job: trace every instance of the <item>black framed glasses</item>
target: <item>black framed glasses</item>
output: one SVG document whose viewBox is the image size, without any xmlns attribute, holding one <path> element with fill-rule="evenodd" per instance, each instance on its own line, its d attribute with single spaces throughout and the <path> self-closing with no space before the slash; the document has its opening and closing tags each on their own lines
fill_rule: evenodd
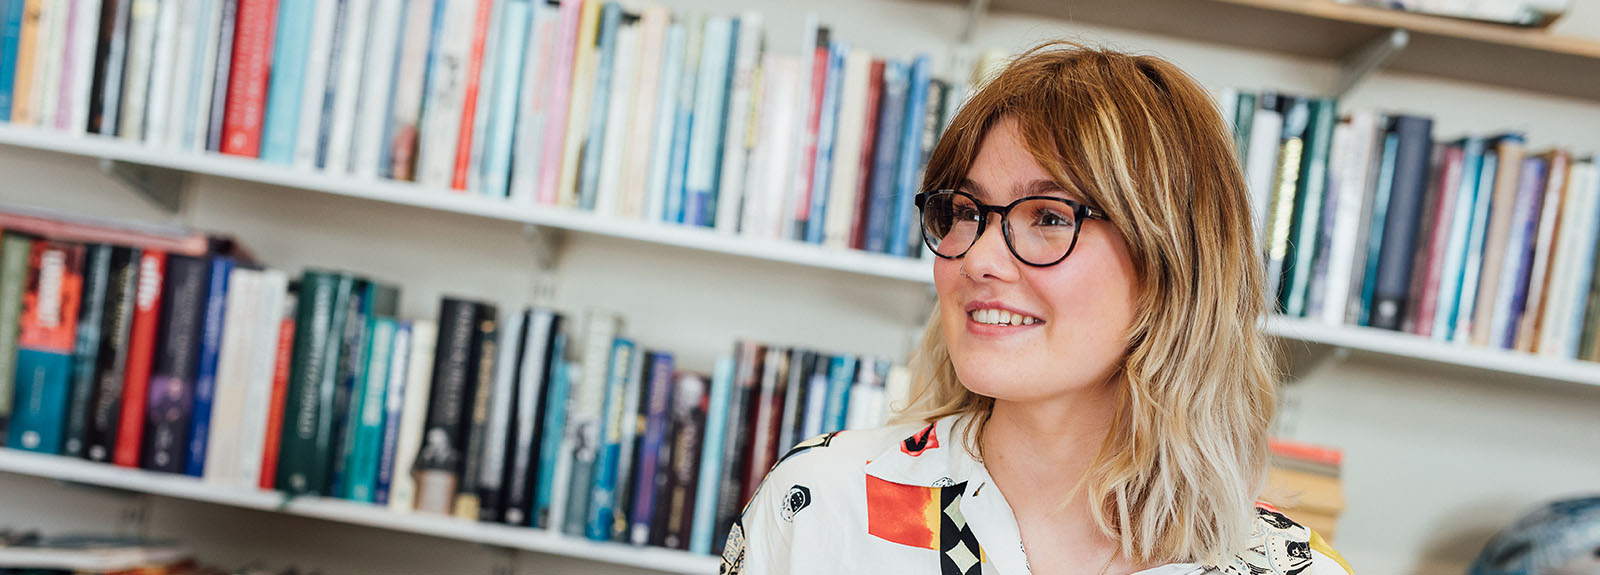
<svg viewBox="0 0 1600 575">
<path fill-rule="evenodd" d="M 949 259 L 961 258 L 968 252 L 985 230 L 991 213 L 999 215 L 1004 239 L 1009 251 L 1020 261 L 1033 267 L 1047 267 L 1063 261 L 1072 251 L 1078 238 L 1081 222 L 1093 219 L 1108 220 L 1104 213 L 1079 202 L 1054 196 L 1031 196 L 1020 198 L 1004 206 L 984 204 L 971 194 L 954 190 L 937 190 L 918 193 L 914 200 L 921 213 L 923 240 L 938 257 Z"/>
</svg>

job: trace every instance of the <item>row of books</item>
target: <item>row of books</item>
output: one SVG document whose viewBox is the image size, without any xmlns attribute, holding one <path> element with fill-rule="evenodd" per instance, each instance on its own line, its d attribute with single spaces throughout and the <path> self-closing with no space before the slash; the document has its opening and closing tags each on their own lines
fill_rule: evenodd
<svg viewBox="0 0 1600 575">
<path fill-rule="evenodd" d="M 626 335 L 618 315 L 591 310 L 577 326 L 555 310 L 500 308 L 490 303 L 446 297 L 436 320 L 398 319 L 398 288 L 342 272 L 305 270 L 297 280 L 259 264 L 237 242 L 178 229 L 145 229 L 0 210 L 0 397 L 0 433 L 9 447 L 194 476 L 218 485 L 330 497 L 493 522 L 546 528 L 593 539 L 712 552 L 786 446 L 831 430 L 876 427 L 885 420 L 890 395 L 903 395 L 909 377 L 886 360 L 743 342 L 707 376 L 678 368 L 671 352 L 648 349 Z"/>
<path fill-rule="evenodd" d="M 1232 92 L 1222 98 L 1243 164 L 1268 272 L 1269 291 L 1281 313 L 1337 324 L 1361 325 L 1403 331 L 1454 344 L 1517 350 L 1549 357 L 1592 360 L 1600 357 L 1600 283 L 1595 273 L 1600 239 L 1600 175 L 1592 158 L 1579 158 L 1564 149 L 1527 152 L 1524 136 L 1517 133 L 1435 140 L 1431 118 L 1357 110 L 1341 115 L 1334 99 L 1306 98 L 1271 92 Z"/>
<path fill-rule="evenodd" d="M 69 534 L 45 536 L 36 531 L 18 531 L 0 529 L 0 575 L 223 575 L 228 571 L 201 567 L 186 548 L 176 542 L 111 535 L 89 534 Z M 240 571 L 241 575 L 269 575 L 261 570 Z"/>
<path fill-rule="evenodd" d="M 709 227 L 725 232 L 921 257 L 913 198 L 928 151 L 966 93 L 975 65 L 963 57 L 949 80 L 934 78 L 929 56 L 889 59 L 852 47 L 809 16 L 798 55 L 766 52 L 763 15 L 749 11 L 736 17 L 673 13 L 655 3 L 636 11 L 602 0 L 194 0 L 0 0 L 0 121 L 64 131 L 114 136 L 163 149 L 231 154 L 330 174 L 412 181 L 437 189 L 507 198 L 515 205 L 558 205 L 620 218 Z"/>
</svg>

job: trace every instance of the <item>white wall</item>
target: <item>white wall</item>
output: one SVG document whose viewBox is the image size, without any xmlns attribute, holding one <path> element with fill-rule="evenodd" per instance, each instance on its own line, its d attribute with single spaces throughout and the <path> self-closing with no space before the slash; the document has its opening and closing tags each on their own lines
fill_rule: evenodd
<svg viewBox="0 0 1600 575">
<path fill-rule="evenodd" d="M 1493 531 L 1539 501 L 1600 490 L 1600 391 L 1358 355 L 1314 366 L 1287 387 L 1292 400 L 1283 428 L 1289 437 L 1342 447 L 1346 454 L 1345 480 L 1348 505 L 1336 543 L 1360 573 L 1460 573 Z M 99 174 L 93 161 L 0 147 L 0 203 L 49 207 L 81 213 L 186 223 L 236 233 L 271 265 L 293 270 L 309 265 L 349 269 L 404 285 L 402 312 L 412 317 L 432 317 L 441 292 L 477 296 L 512 305 L 531 300 L 535 273 L 533 253 L 520 226 L 210 178 L 195 178 L 183 211 L 170 217 Z M 557 272 L 553 304 L 571 311 L 598 304 L 622 312 L 641 343 L 675 350 L 690 368 L 704 369 L 738 337 L 900 357 L 925 312 L 928 290 L 906 284 L 614 240 L 569 236 Z M 336 573 L 439 571 L 488 573 L 503 555 L 478 546 L 189 503 L 157 501 L 150 520 L 158 531 L 186 537 L 219 562 L 291 558 Z M 1349 96 L 1344 105 L 1424 112 L 1436 117 L 1436 135 L 1526 129 L 1534 148 L 1560 143 L 1582 151 L 1600 150 L 1600 104 L 1405 74 L 1379 73 Z M 998 13 L 984 20 L 977 45 L 1017 49 L 1049 37 L 1066 36 L 1169 57 L 1213 90 L 1233 86 L 1317 93 L 1331 89 L 1338 73 L 1333 63 Z M 674 9 L 730 12 L 750 6 L 765 13 L 770 50 L 796 51 L 803 12 L 814 9 L 844 40 L 881 54 L 904 57 L 923 49 L 940 54 L 961 29 L 963 8 L 953 4 L 853 0 L 781 1 L 670 0 Z M 43 482 L 0 475 L 0 525 L 102 526 L 107 519 L 101 497 Z M 1557 29 L 1568 34 L 1600 34 L 1600 0 L 1577 0 L 1577 7 Z M 595 572 L 600 566 L 518 553 L 517 572 Z"/>
</svg>

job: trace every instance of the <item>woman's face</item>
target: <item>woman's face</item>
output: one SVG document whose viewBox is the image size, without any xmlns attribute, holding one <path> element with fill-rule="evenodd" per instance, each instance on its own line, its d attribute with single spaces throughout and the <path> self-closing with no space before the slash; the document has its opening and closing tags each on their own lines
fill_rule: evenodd
<svg viewBox="0 0 1600 575">
<path fill-rule="evenodd" d="M 957 375 L 964 386 L 975 393 L 1006 401 L 1029 402 L 1068 396 L 1104 383 L 1124 361 L 1126 350 L 1123 337 L 1132 319 L 1136 295 L 1134 269 L 1125 242 L 1116 228 L 1104 220 L 1083 220 L 1075 248 L 1066 259 L 1050 267 L 1033 267 L 1019 261 L 1008 251 L 997 216 L 991 216 L 983 233 L 962 259 L 935 258 L 935 283 L 938 294 L 941 326 Z M 1083 197 L 1056 184 L 1025 148 L 1015 121 L 1008 118 L 997 122 L 985 137 L 967 175 L 965 190 L 986 204 L 1003 206 L 1022 196 L 1048 195 L 1083 201 Z M 990 310 L 1000 310 L 1000 316 L 1020 314 L 1031 321 L 995 323 Z"/>
</svg>

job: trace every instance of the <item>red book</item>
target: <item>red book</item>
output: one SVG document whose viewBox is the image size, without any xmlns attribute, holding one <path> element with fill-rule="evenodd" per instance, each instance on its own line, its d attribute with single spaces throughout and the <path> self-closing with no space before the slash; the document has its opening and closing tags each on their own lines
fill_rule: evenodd
<svg viewBox="0 0 1600 575">
<path fill-rule="evenodd" d="M 1446 146 L 1438 179 L 1437 198 L 1426 255 L 1421 270 L 1425 275 L 1421 288 L 1420 297 L 1412 304 L 1415 308 L 1413 333 L 1424 336 L 1431 336 L 1438 298 L 1438 289 L 1443 271 L 1445 253 L 1449 246 L 1452 224 L 1451 220 L 1456 211 L 1455 201 L 1463 174 L 1464 164 L 1464 149 L 1460 143 Z"/>
<path fill-rule="evenodd" d="M 134 311 L 130 328 L 124 378 L 123 395 L 113 462 L 119 466 L 139 468 L 145 410 L 162 300 L 161 296 L 164 277 L 166 254 L 160 251 L 146 250 L 140 256 Z"/>
<path fill-rule="evenodd" d="M 872 173 L 875 162 L 876 143 L 884 63 L 882 59 L 874 59 L 869 72 L 865 122 L 864 126 L 857 187 L 857 204 L 855 212 L 855 220 L 852 224 L 849 246 L 854 249 L 863 249 L 871 197 Z"/>
<path fill-rule="evenodd" d="M 282 320 L 279 333 L 270 401 L 259 486 L 266 491 L 274 489 L 279 452 L 282 423 L 282 416 L 285 406 L 295 327 L 295 322 L 292 314 Z"/>
<path fill-rule="evenodd" d="M 457 155 L 451 188 L 458 191 L 465 191 L 470 167 L 476 108 L 478 97 L 485 45 L 491 9 L 491 0 L 479 0 L 472 46 L 468 64 L 465 100 L 458 138 Z"/>
<path fill-rule="evenodd" d="M 811 82 L 810 108 L 805 126 L 804 149 L 801 165 L 803 170 L 799 180 L 804 185 L 796 196 L 795 219 L 803 225 L 796 226 L 796 237 L 804 237 L 805 223 L 810 217 L 811 196 L 814 180 L 817 140 L 820 124 L 830 54 L 829 50 L 828 31 L 822 28 L 818 34 L 818 44 L 814 54 Z"/>
<path fill-rule="evenodd" d="M 259 158 L 261 138 L 275 29 L 277 0 L 239 0 L 223 125 L 222 153 L 227 154 Z"/>
</svg>

